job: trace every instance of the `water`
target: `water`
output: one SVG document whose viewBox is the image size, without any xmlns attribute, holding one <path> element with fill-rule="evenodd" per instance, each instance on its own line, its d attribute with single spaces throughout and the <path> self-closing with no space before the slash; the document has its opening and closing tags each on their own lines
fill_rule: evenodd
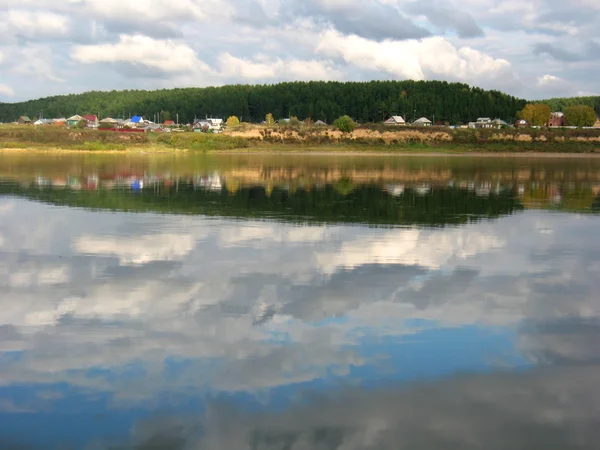
<svg viewBox="0 0 600 450">
<path fill-rule="evenodd" d="M 85 155 L 36 155 L 17 153 L 0 155 L 0 448 L 5 449 L 512 449 L 600 449 L 600 239 L 600 159 L 452 158 L 234 155 L 217 157 Z"/>
</svg>

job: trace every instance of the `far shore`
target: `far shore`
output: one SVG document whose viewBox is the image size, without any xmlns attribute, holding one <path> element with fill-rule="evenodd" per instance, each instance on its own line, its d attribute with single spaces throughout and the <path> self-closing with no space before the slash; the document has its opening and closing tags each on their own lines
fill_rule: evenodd
<svg viewBox="0 0 600 450">
<path fill-rule="evenodd" d="M 134 154 L 149 155 L 189 154 L 230 155 L 266 155 L 315 156 L 367 156 L 390 157 L 396 156 L 409 157 L 446 157 L 507 158 L 600 158 L 600 152 L 588 152 L 574 153 L 522 151 L 508 152 L 480 151 L 468 149 L 462 150 L 456 148 L 444 150 L 433 148 L 429 151 L 417 150 L 402 148 L 392 151 L 385 147 L 357 148 L 349 148 L 341 150 L 333 146 L 328 148 L 327 146 L 298 148 L 266 147 L 260 147 L 223 150 L 208 150 L 204 152 L 192 151 L 185 149 L 180 149 L 149 147 L 145 146 L 111 150 L 107 149 L 97 150 L 52 147 L 4 148 L 0 147 L 0 151 L 4 153 L 22 153 L 55 154 L 65 153 L 72 154 L 115 154 L 130 155 Z"/>
</svg>

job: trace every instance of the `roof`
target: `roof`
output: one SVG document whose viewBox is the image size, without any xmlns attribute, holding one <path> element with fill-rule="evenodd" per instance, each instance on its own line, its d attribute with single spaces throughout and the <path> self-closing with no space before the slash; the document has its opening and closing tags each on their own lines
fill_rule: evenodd
<svg viewBox="0 0 600 450">
<path fill-rule="evenodd" d="M 313 124 L 316 125 L 327 125 L 324 121 L 320 120 L 318 120 Z"/>
<path fill-rule="evenodd" d="M 95 115 L 84 115 L 83 118 L 89 121 L 90 121 L 94 122 L 98 120 L 97 116 Z"/>
<path fill-rule="evenodd" d="M 564 113 L 562 112 L 552 112 L 552 117 L 564 117 Z"/>
<path fill-rule="evenodd" d="M 491 122 L 491 119 L 488 117 L 481 117 L 483 118 L 479 118 L 478 117 L 477 122 Z"/>
<path fill-rule="evenodd" d="M 142 116 L 133 116 L 130 121 L 134 123 L 138 123 L 143 122 L 143 120 Z"/>
<path fill-rule="evenodd" d="M 430 120 L 425 117 L 422 117 L 418 119 L 413 123 L 433 123 Z"/>
<path fill-rule="evenodd" d="M 391 116 L 390 118 L 385 121 L 385 123 L 405 123 L 405 121 L 402 116 Z"/>
<path fill-rule="evenodd" d="M 118 120 L 108 117 L 107 117 L 103 119 L 99 122 L 106 123 L 118 123 Z"/>
<path fill-rule="evenodd" d="M 31 121 L 31 119 L 27 116 L 21 116 L 20 115 L 19 120 L 27 121 Z"/>
<path fill-rule="evenodd" d="M 164 125 L 173 125 L 176 123 L 172 120 L 165 120 L 164 123 Z"/>
<path fill-rule="evenodd" d="M 71 121 L 79 121 L 83 119 L 83 117 L 78 115 L 75 115 L 70 117 L 66 120 Z"/>
</svg>

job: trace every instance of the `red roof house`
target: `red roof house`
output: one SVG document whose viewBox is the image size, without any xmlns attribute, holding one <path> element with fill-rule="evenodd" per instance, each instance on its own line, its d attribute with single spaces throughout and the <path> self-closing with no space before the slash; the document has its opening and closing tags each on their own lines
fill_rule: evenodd
<svg viewBox="0 0 600 450">
<path fill-rule="evenodd" d="M 83 118 L 84 119 L 89 123 L 93 123 L 96 124 L 98 123 L 98 119 L 96 115 L 84 115 Z"/>
<path fill-rule="evenodd" d="M 172 120 L 165 120 L 164 124 L 162 125 L 169 126 L 174 126 L 175 124 L 176 123 Z"/>
</svg>

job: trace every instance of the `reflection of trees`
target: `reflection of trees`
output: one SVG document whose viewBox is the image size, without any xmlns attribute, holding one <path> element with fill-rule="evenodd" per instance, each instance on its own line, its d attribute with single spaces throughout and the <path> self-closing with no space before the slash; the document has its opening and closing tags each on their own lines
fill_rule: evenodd
<svg viewBox="0 0 600 450">
<path fill-rule="evenodd" d="M 347 186 L 327 185 L 309 190 L 299 189 L 293 192 L 277 186 L 269 191 L 261 186 L 240 188 L 230 192 L 224 187 L 217 191 L 197 189 L 191 184 L 180 184 L 176 187 L 157 186 L 134 193 L 125 188 L 93 191 L 74 191 L 67 189 L 22 187 L 5 183 L 0 186 L 0 194 L 11 194 L 53 204 L 94 209 L 105 209 L 137 212 L 146 211 L 171 214 L 194 214 L 251 218 L 273 218 L 286 221 L 333 222 L 364 223 L 385 225 L 408 224 L 423 224 L 435 226 L 447 224 L 460 224 L 483 218 L 494 218 L 523 208 L 510 192 L 480 197 L 466 189 L 454 188 L 435 188 L 425 195 L 419 194 L 413 189 L 407 188 L 402 195 L 393 196 L 374 185 L 361 185 L 351 189 Z"/>
</svg>

